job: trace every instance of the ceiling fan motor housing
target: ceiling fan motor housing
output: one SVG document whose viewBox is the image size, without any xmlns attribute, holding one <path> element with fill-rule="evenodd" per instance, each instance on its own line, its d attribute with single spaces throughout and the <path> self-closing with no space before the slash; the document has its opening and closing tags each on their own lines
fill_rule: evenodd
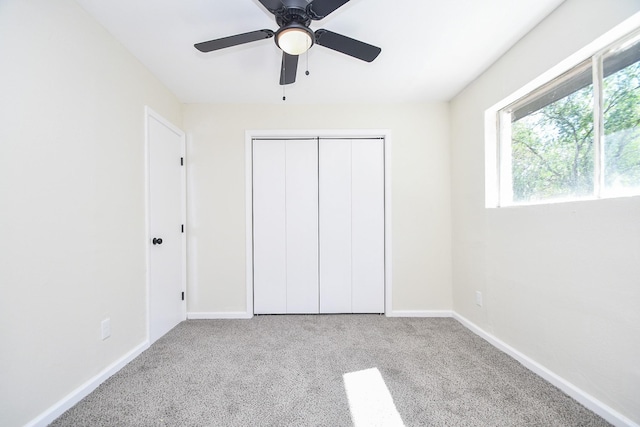
<svg viewBox="0 0 640 427">
<path fill-rule="evenodd" d="M 296 23 L 308 28 L 310 24 L 312 19 L 307 13 L 305 9 L 301 8 L 294 7 L 290 7 L 277 12 L 276 12 L 275 16 L 277 25 L 280 27 L 287 26 L 293 23 Z"/>
</svg>

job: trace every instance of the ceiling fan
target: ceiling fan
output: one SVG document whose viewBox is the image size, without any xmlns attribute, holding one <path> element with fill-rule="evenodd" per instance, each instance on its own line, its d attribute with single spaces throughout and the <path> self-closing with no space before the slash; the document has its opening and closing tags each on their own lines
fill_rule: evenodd
<svg viewBox="0 0 640 427">
<path fill-rule="evenodd" d="M 209 52 L 238 45 L 275 37 L 276 45 L 283 51 L 280 80 L 280 85 L 286 85 L 294 83 L 296 79 L 298 56 L 317 44 L 370 63 L 380 54 L 381 49 L 371 45 L 325 29 L 319 29 L 314 32 L 309 28 L 312 20 L 321 20 L 350 0 L 258 0 L 266 9 L 274 15 L 279 28 L 276 32 L 264 29 L 198 43 L 193 46 L 202 52 Z"/>
</svg>

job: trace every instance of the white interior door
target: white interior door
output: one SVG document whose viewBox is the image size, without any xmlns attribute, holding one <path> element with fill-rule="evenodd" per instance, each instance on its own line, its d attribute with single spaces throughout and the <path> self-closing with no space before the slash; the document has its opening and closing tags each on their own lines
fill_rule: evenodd
<svg viewBox="0 0 640 427">
<path fill-rule="evenodd" d="M 320 140 L 319 183 L 320 215 L 320 311 L 324 313 L 384 313 L 384 144 L 382 139 L 325 140 Z"/>
<path fill-rule="evenodd" d="M 261 314 L 305 313 L 318 313 L 318 244 L 317 141 L 313 140 L 262 140 L 253 142 L 253 200 L 254 276 L 254 313 Z"/>
<path fill-rule="evenodd" d="M 148 207 L 149 239 L 148 243 L 149 277 L 149 337 L 151 344 L 186 318 L 186 303 L 184 299 L 185 283 L 185 253 L 184 212 L 185 206 L 184 151 L 185 144 L 184 133 L 148 109 L 147 118 L 147 138 L 149 169 L 148 194 L 149 198 Z"/>
</svg>

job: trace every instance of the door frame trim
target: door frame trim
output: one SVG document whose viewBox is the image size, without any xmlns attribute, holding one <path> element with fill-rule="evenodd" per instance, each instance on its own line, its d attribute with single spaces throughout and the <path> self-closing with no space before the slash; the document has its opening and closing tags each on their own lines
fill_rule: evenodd
<svg viewBox="0 0 640 427">
<path fill-rule="evenodd" d="M 387 129 L 350 129 L 347 130 L 245 130 L 245 236 L 246 260 L 245 266 L 246 286 L 246 313 L 245 318 L 251 318 L 254 314 L 253 283 L 253 176 L 252 145 L 254 139 L 262 139 L 337 138 L 351 139 L 358 138 L 384 138 L 384 210 L 385 214 L 384 225 L 385 302 L 385 315 L 389 316 L 392 312 L 392 202 L 391 167 L 392 152 L 391 131 Z"/>
<path fill-rule="evenodd" d="M 149 129 L 150 119 L 154 119 L 166 127 L 171 131 L 180 137 L 181 151 L 181 155 L 185 161 L 181 171 L 181 183 L 182 191 L 181 210 L 182 222 L 185 226 L 185 230 L 181 237 L 182 252 L 181 267 L 182 272 L 181 277 L 181 289 L 185 294 L 185 298 L 181 307 L 181 319 L 186 321 L 186 305 L 187 299 L 186 294 L 187 274 L 186 268 L 187 264 L 187 246 L 186 237 L 187 233 L 186 214 L 187 201 L 186 170 L 186 133 L 173 124 L 148 106 L 144 107 L 145 169 L 145 239 L 144 243 L 145 253 L 145 276 L 146 286 L 145 290 L 146 328 L 146 341 L 149 345 L 153 344 L 150 340 L 150 269 L 150 243 L 151 238 L 150 221 L 150 145 L 149 137 L 150 135 Z"/>
</svg>

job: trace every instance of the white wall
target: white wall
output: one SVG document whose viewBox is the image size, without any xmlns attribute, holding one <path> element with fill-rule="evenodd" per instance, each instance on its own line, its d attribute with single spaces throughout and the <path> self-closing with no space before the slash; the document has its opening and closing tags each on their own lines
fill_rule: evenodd
<svg viewBox="0 0 640 427">
<path fill-rule="evenodd" d="M 455 311 L 592 396 L 635 421 L 640 422 L 640 278 L 640 197 L 525 207 L 484 209 L 484 111 L 639 10 L 640 1 L 567 0 L 562 5 L 479 78 L 451 102 L 453 247 L 453 294 Z M 484 293 L 484 307 L 476 307 L 474 298 L 476 289 Z"/>
<path fill-rule="evenodd" d="M 247 105 L 186 105 L 184 112 L 184 127 L 188 136 L 188 192 L 189 231 L 188 311 L 210 313 L 246 311 L 245 275 L 245 130 L 294 129 L 390 129 L 392 134 L 393 249 L 393 310 L 451 310 L 451 297 L 449 147 L 448 104 L 374 106 L 370 105 L 341 105 L 303 106 L 283 104 L 273 106 Z"/>
<path fill-rule="evenodd" d="M 144 110 L 145 103 L 175 123 L 181 125 L 181 104 L 145 68 L 72 0 L 1 0 L 0 9 L 0 426 L 23 426 L 146 339 L 145 273 Z M 100 340 L 100 320 L 111 317 L 112 337 L 104 341 Z"/>
</svg>

